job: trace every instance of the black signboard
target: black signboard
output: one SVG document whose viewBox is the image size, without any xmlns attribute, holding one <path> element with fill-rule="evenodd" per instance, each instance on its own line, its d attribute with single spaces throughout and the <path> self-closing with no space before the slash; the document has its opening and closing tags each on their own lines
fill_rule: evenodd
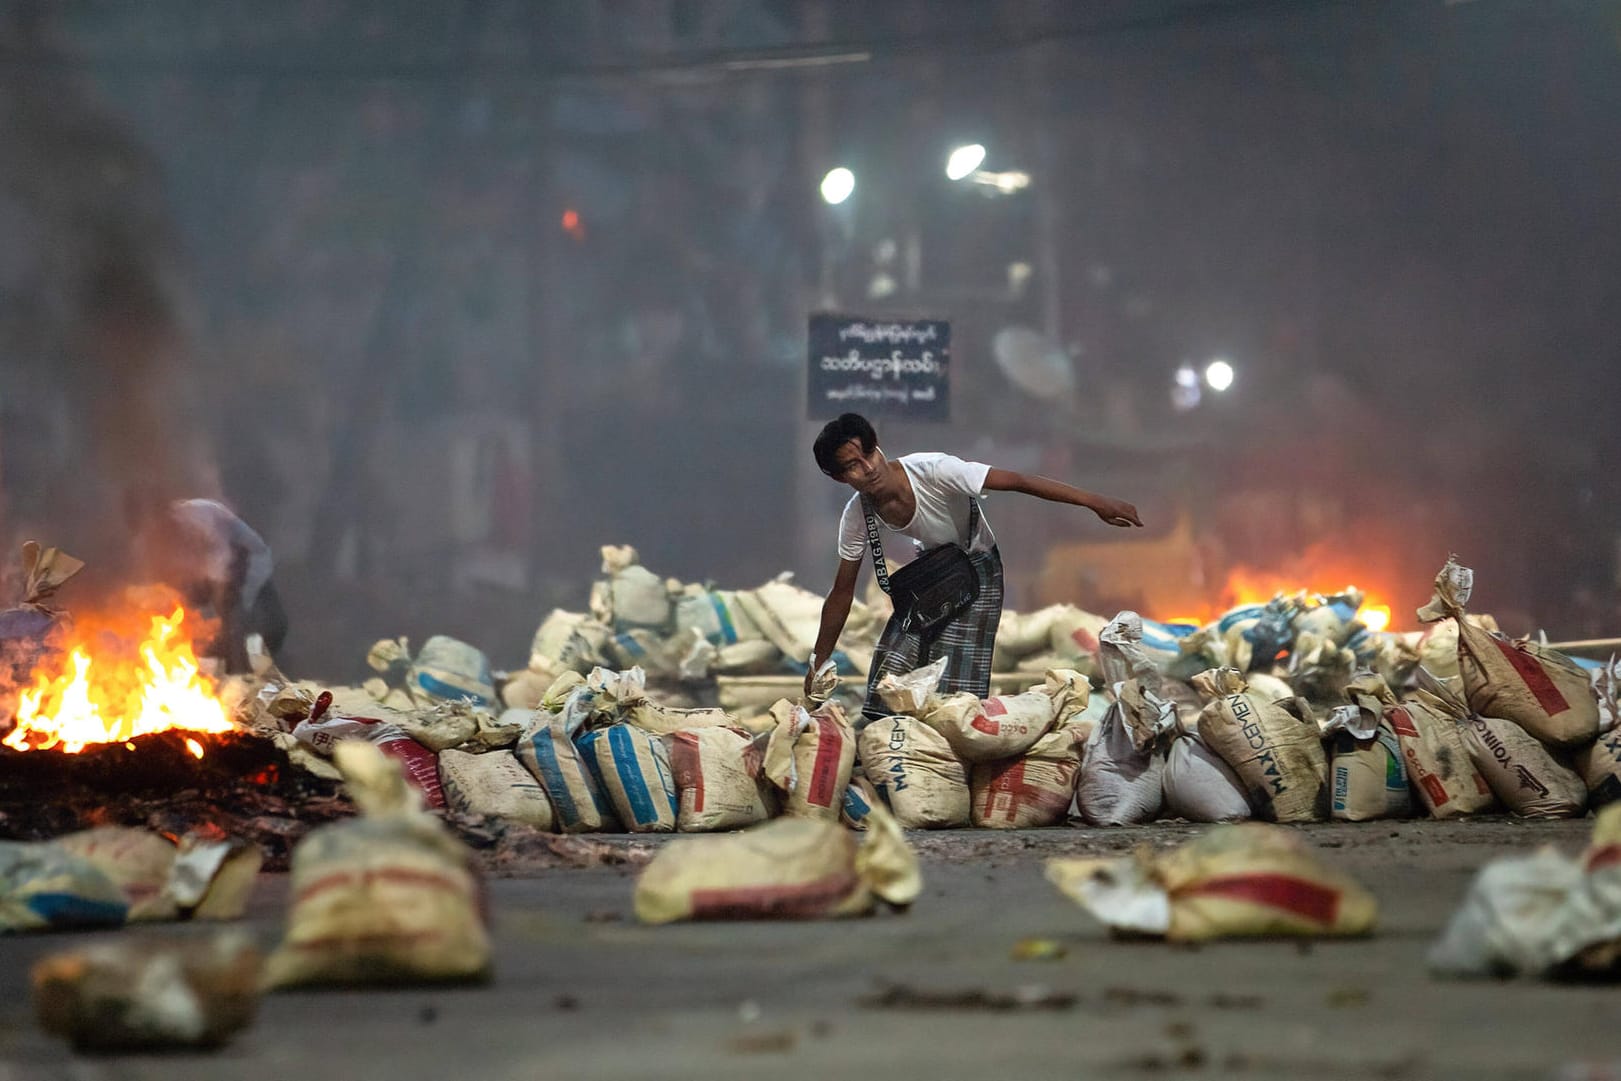
<svg viewBox="0 0 1621 1081">
<path fill-rule="evenodd" d="M 950 414 L 950 323 L 943 320 L 901 320 L 816 312 L 809 319 L 807 420 L 826 420 L 846 411 L 924 421 L 947 421 Z"/>
</svg>

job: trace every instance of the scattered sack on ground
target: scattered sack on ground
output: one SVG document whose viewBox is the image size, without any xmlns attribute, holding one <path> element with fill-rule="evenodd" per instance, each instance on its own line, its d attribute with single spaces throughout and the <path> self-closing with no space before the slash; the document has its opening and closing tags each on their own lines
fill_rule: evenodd
<svg viewBox="0 0 1621 1081">
<path fill-rule="evenodd" d="M 1171 941 L 1199 941 L 1217 938 L 1282 935 L 1313 936 L 1361 935 L 1373 930 L 1378 908 L 1374 897 L 1352 879 L 1320 862 L 1314 852 L 1293 832 L 1258 822 L 1216 826 L 1188 843 L 1164 852 L 1144 846 L 1127 858 L 1047 860 L 1047 877 L 1064 893 L 1116 933 L 1162 936 Z"/>
<path fill-rule="evenodd" d="M 628 724 L 616 724 L 607 728 L 588 732 L 577 738 L 576 746 L 601 790 L 606 793 L 620 822 L 631 832 L 670 832 L 675 830 L 678 810 L 674 780 L 664 742 L 646 731 Z"/>
<path fill-rule="evenodd" d="M 1444 819 L 1486 811 L 1495 802 L 1490 788 L 1475 766 L 1467 744 L 1450 706 L 1427 691 L 1415 690 L 1401 704 L 1386 707 L 1385 718 L 1398 740 L 1411 787 L 1432 817 Z"/>
<path fill-rule="evenodd" d="M 1160 736 L 1176 727 L 1175 708 L 1141 687 L 1135 678 L 1114 685 L 1116 700 L 1086 743 L 1077 787 L 1077 804 L 1082 818 L 1092 826 L 1128 825 L 1149 822 L 1158 817 L 1162 807 L 1164 758 L 1156 746 Z"/>
<path fill-rule="evenodd" d="M 46 1032 L 70 1041 L 75 1050 L 98 1053 L 220 1047 L 252 1022 L 257 1011 L 262 960 L 249 935 L 227 931 L 204 939 L 161 941 L 128 938 L 86 945 L 40 958 L 30 970 L 31 995 L 37 1020 Z"/>
<path fill-rule="evenodd" d="M 1419 620 L 1430 623 L 1448 616 L 1458 622 L 1458 664 L 1469 709 L 1481 716 L 1511 721 L 1542 742 L 1557 747 L 1577 747 L 1593 740 L 1599 732 L 1598 702 L 1585 672 L 1565 655 L 1528 640 L 1513 641 L 1478 627 L 1464 619 L 1464 608 L 1472 594 L 1473 572 L 1450 558 L 1435 579 L 1436 592 L 1430 603 L 1418 612 Z"/>
<path fill-rule="evenodd" d="M 290 873 L 291 898 L 285 936 L 266 964 L 265 985 L 272 988 L 314 984 L 400 984 L 471 980 L 489 975 L 490 951 L 480 884 L 471 868 L 471 853 L 438 818 L 422 810 L 420 793 L 406 782 L 399 765 L 369 743 L 345 740 L 334 749 L 334 757 L 362 817 L 317 827 L 293 847 Z"/>
<path fill-rule="evenodd" d="M 1526 855 L 1494 859 L 1479 872 L 1464 901 L 1428 954 L 1429 967 L 1436 974 L 1465 977 L 1527 976 L 1614 979 L 1621 974 L 1621 805 L 1610 805 L 1596 817 L 1590 845 L 1580 859 L 1572 860 L 1548 846 Z"/>
<path fill-rule="evenodd" d="M 1184 732 L 1173 738 L 1167 751 L 1162 776 L 1164 812 L 1167 816 L 1183 818 L 1191 822 L 1227 822 L 1248 819 L 1252 814 L 1243 781 L 1221 757 L 1207 747 L 1195 732 Z"/>
<path fill-rule="evenodd" d="M 1472 762 L 1498 800 L 1513 813 L 1528 818 L 1562 818 L 1579 816 L 1586 811 L 1588 790 L 1581 776 L 1555 759 L 1546 748 L 1518 726 L 1506 720 L 1484 717 L 1472 711 L 1456 689 L 1421 673 L 1421 684 L 1435 701 L 1443 704 L 1459 727 Z"/>
<path fill-rule="evenodd" d="M 448 807 L 454 811 L 514 821 L 549 831 L 554 827 L 554 816 L 550 799 L 533 774 L 523 766 L 512 751 L 504 750 L 476 753 L 450 749 L 441 752 L 438 759 L 439 774 Z"/>
<path fill-rule="evenodd" d="M 1066 821 L 1075 792 L 1084 745 L 1081 730 L 1071 725 L 1043 736 L 1021 757 L 973 764 L 970 776 L 972 826 L 984 828 L 1015 829 L 1060 825 Z"/>
<path fill-rule="evenodd" d="M 670 764 L 677 792 L 677 828 L 683 832 L 702 832 L 737 829 L 760 822 L 771 816 L 774 798 L 764 778 L 762 742 L 739 729 L 727 727 L 707 727 L 678 731 L 668 737 Z"/>
<path fill-rule="evenodd" d="M 1195 676 L 1194 685 L 1208 700 L 1198 720 L 1198 733 L 1206 745 L 1222 756 L 1246 784 L 1248 798 L 1257 816 L 1280 822 L 1314 821 L 1327 817 L 1327 763 L 1317 725 L 1306 713 L 1304 702 L 1298 698 L 1274 703 L 1248 692 L 1244 676 L 1233 668 L 1221 668 Z"/>
<path fill-rule="evenodd" d="M 1398 739 L 1383 720 L 1386 708 L 1395 702 L 1382 678 L 1371 672 L 1362 671 L 1351 681 L 1347 689 L 1355 704 L 1335 708 L 1322 729 L 1329 742 L 1331 787 L 1330 814 L 1335 820 L 1356 821 L 1406 817 L 1413 813 L 1414 804 Z"/>
<path fill-rule="evenodd" d="M 855 735 L 838 704 L 829 701 L 812 712 L 783 699 L 770 710 L 777 723 L 769 737 L 764 762 L 765 774 L 785 796 L 782 814 L 792 817 L 812 817 L 837 822 L 855 759 Z"/>
<path fill-rule="evenodd" d="M 149 830 L 120 826 L 103 826 L 68 834 L 45 843 L 91 864 L 119 887 L 128 904 L 127 918 L 130 922 L 193 919 L 231 920 L 241 917 L 263 860 L 258 846 L 231 840 L 212 840 L 190 833 L 176 842 Z"/>
<path fill-rule="evenodd" d="M 872 720 L 858 736 L 859 754 L 865 776 L 886 802 L 902 828 L 958 828 L 970 824 L 970 793 L 967 769 L 941 734 L 913 716 L 897 715 Z"/>
<path fill-rule="evenodd" d="M 799 919 L 857 915 L 872 910 L 877 899 L 899 907 L 909 906 L 922 891 L 919 862 L 894 820 L 880 804 L 873 804 L 866 817 L 868 827 L 864 841 L 836 821 L 800 817 L 776 819 L 732 835 L 675 839 L 663 848 L 638 877 L 634 897 L 635 914 L 644 923 L 659 924 L 683 920 L 794 918 Z"/>
<path fill-rule="evenodd" d="M 0 931 L 14 931 L 119 926 L 126 921 L 130 908 L 129 898 L 119 884 L 92 863 L 48 842 L 28 842 L 0 840 Z"/>
</svg>

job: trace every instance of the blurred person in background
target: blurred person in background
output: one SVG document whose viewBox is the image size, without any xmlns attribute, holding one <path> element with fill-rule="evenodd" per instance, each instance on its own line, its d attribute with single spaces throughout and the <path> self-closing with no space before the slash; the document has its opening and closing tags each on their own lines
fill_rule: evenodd
<svg viewBox="0 0 1621 1081">
<path fill-rule="evenodd" d="M 211 642 L 197 644 L 200 654 L 216 658 L 227 672 L 247 672 L 249 668 L 248 636 L 259 634 L 265 653 L 274 658 L 281 650 L 289 626 L 272 576 L 274 567 L 271 549 L 261 536 L 223 503 L 210 499 L 194 498 L 166 502 L 138 493 L 126 500 L 126 515 L 131 525 L 136 569 L 147 579 L 167 585 L 180 593 L 190 611 L 216 622 L 218 631 Z"/>
<path fill-rule="evenodd" d="M 809 697 L 819 668 L 828 662 L 848 617 L 861 564 L 871 550 L 876 567 L 883 538 L 907 542 L 894 545 L 908 563 L 951 544 L 965 552 L 977 582 L 976 596 L 942 623 L 926 628 L 910 616 L 903 589 L 896 589 L 896 609 L 882 632 L 871 665 L 863 713 L 871 720 L 888 713 L 875 691 L 884 674 L 903 674 L 947 657 L 939 689 L 944 693 L 968 691 L 983 699 L 989 695 L 992 654 L 1002 609 L 1003 571 L 995 537 L 977 502 L 987 491 L 1011 491 L 1090 509 L 1107 524 L 1129 528 L 1143 525 L 1133 504 L 1082 490 L 1055 480 L 992 467 L 941 453 L 912 453 L 890 461 L 879 446 L 873 425 L 859 414 L 846 413 L 825 425 L 812 446 L 816 462 L 825 475 L 855 490 L 842 512 L 838 537 L 839 566 L 823 605 L 819 632 L 804 682 Z"/>
</svg>

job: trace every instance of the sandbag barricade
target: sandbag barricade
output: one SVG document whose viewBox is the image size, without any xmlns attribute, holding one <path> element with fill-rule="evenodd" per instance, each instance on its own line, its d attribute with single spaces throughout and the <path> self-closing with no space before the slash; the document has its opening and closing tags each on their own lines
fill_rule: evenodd
<svg viewBox="0 0 1621 1081">
<path fill-rule="evenodd" d="M 1199 716 L 1198 729 L 1201 740 L 1225 760 L 1246 784 L 1249 801 L 1257 816 L 1279 822 L 1315 821 L 1327 816 L 1327 763 L 1317 725 L 1305 713 L 1304 703 L 1298 698 L 1275 703 L 1249 693 L 1243 676 L 1234 668 L 1221 668 L 1195 676 L 1195 686 L 1208 699 Z"/>
<path fill-rule="evenodd" d="M 900 825 L 907 828 L 953 828 L 967 826 L 970 820 L 970 793 L 967 768 L 940 733 L 912 716 L 896 715 L 873 720 L 861 731 L 857 742 L 864 775 L 891 810 Z"/>
<path fill-rule="evenodd" d="M 785 796 L 782 814 L 792 817 L 810 817 L 838 821 L 855 759 L 855 735 L 841 708 L 829 701 L 812 713 L 783 699 L 770 710 L 777 723 L 768 740 L 764 762 L 765 775 Z"/>
<path fill-rule="evenodd" d="M 683 832 L 704 832 L 742 828 L 768 819 L 776 801 L 763 776 L 763 750 L 760 740 L 738 729 L 727 727 L 706 727 L 675 732 L 667 737 L 670 763 L 677 792 L 677 828 Z"/>
</svg>

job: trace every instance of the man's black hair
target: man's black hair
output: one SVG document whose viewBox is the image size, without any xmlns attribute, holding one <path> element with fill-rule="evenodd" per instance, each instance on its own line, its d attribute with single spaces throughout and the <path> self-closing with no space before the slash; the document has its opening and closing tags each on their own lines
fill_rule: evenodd
<svg viewBox="0 0 1621 1081">
<path fill-rule="evenodd" d="M 826 424 L 814 441 L 813 453 L 818 466 L 826 474 L 832 476 L 837 468 L 836 451 L 852 439 L 858 441 L 863 455 L 871 454 L 877 444 L 877 435 L 871 423 L 864 417 L 855 413 L 845 413 Z"/>
</svg>

